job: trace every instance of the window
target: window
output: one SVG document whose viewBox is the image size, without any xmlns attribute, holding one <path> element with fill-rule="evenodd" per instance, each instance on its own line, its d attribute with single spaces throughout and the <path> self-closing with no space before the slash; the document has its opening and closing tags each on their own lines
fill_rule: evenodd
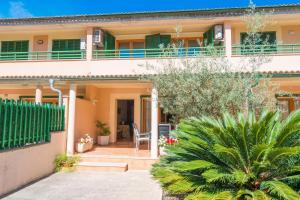
<svg viewBox="0 0 300 200">
<path fill-rule="evenodd" d="M 0 55 L 1 60 L 24 60 L 28 59 L 28 57 L 29 41 L 27 40 L 25 41 L 2 41 L 1 44 L 1 57 Z"/>
<path fill-rule="evenodd" d="M 130 42 L 122 42 L 124 43 L 119 43 L 119 47 L 120 55 L 121 58 L 129 58 L 130 56 Z"/>
<path fill-rule="evenodd" d="M 140 58 L 145 57 L 145 45 L 144 41 L 119 41 L 118 45 L 119 49 L 120 57 L 123 58 Z"/>
<path fill-rule="evenodd" d="M 144 50 L 145 46 L 144 42 L 133 42 L 132 45 L 133 53 L 133 57 L 138 58 L 146 57 L 145 56 L 145 52 Z"/>
<path fill-rule="evenodd" d="M 80 50 L 80 39 L 65 39 L 67 40 L 61 39 L 63 40 L 53 40 L 52 45 L 52 52 L 53 50 L 52 57 L 54 59 L 78 59 L 82 58 L 82 54 Z"/>
<path fill-rule="evenodd" d="M 178 56 L 192 56 L 199 55 L 200 53 L 200 38 L 183 38 L 179 39 L 173 40 L 173 42 L 178 48 Z"/>
<path fill-rule="evenodd" d="M 194 39 L 192 40 L 188 40 L 188 53 L 189 57 L 191 55 L 198 55 L 200 52 L 200 45 L 198 40 Z"/>
</svg>

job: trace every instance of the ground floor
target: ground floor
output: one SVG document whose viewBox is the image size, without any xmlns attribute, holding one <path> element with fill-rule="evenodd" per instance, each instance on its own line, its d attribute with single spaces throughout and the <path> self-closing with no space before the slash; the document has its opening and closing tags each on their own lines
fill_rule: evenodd
<svg viewBox="0 0 300 200">
<path fill-rule="evenodd" d="M 136 151 L 136 134 L 134 130 L 134 124 L 140 133 L 148 132 L 151 134 L 150 145 L 146 150 L 143 157 L 157 158 L 158 154 L 158 138 L 165 130 L 170 128 L 170 116 L 165 114 L 159 106 L 159 100 L 156 89 L 147 81 L 128 79 L 130 78 L 119 78 L 100 80 L 79 79 L 69 80 L 56 80 L 54 87 L 62 91 L 62 97 L 66 110 L 67 151 L 69 155 L 76 153 L 75 148 L 77 143 L 83 135 L 88 134 L 93 138 L 96 144 L 97 138 L 96 120 L 107 124 L 111 133 L 109 137 L 110 147 L 111 152 L 129 154 Z M 10 99 L 31 101 L 33 102 L 58 103 L 58 94 L 50 88 L 48 79 L 29 80 L 7 81 L 7 83 L 0 84 L 0 97 Z M 300 107 L 300 76 L 296 74 L 284 75 L 275 75 L 272 82 L 279 86 L 279 90 L 288 95 L 283 95 L 273 94 L 277 99 L 277 103 L 282 109 L 285 115 Z M 121 151 L 120 145 L 125 145 L 128 151 Z M 105 149 L 93 152 L 105 153 Z"/>
<path fill-rule="evenodd" d="M 127 172 L 84 172 L 62 173 L 57 173 L 30 185 L 2 199 L 5 200 L 58 200 L 80 200 L 82 199 L 95 200 L 162 200 L 162 192 L 159 184 L 152 179 L 148 171 L 129 171 Z"/>
</svg>

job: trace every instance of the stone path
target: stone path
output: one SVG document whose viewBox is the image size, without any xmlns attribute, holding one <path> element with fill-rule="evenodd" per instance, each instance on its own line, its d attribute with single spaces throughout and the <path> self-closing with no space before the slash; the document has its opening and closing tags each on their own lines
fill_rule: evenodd
<svg viewBox="0 0 300 200">
<path fill-rule="evenodd" d="M 130 171 L 126 172 L 81 172 L 61 173 L 57 173 L 50 176 L 24 188 L 4 198 L 3 200 L 161 200 L 162 192 L 158 183 L 151 179 L 151 176 L 148 171 Z"/>
</svg>

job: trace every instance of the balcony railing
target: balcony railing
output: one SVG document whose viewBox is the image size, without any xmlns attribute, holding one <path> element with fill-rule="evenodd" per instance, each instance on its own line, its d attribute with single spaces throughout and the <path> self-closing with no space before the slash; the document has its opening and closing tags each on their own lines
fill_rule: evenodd
<svg viewBox="0 0 300 200">
<path fill-rule="evenodd" d="M 233 45 L 232 48 L 232 55 L 248 55 L 267 54 L 299 54 L 300 52 L 300 44 L 274 44 L 270 45 L 257 45 L 253 46 L 239 45 Z"/>
<path fill-rule="evenodd" d="M 38 52 L 0 52 L 0 61 L 12 61 L 31 60 L 76 60 L 85 59 L 86 57 L 86 51 L 84 50 L 76 50 L 72 51 L 58 51 Z"/>
<path fill-rule="evenodd" d="M 156 49 L 129 49 L 107 50 L 94 50 L 93 53 L 93 59 L 105 59 L 109 58 L 113 59 L 140 58 L 158 58 L 179 57 L 188 57 L 205 56 L 220 55 L 224 55 L 225 53 L 225 47 L 221 46 L 217 47 L 196 47 L 184 48 Z"/>
</svg>

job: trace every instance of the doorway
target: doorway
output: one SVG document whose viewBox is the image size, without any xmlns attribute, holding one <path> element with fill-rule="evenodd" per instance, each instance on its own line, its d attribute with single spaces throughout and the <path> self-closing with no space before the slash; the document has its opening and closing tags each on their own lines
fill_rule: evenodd
<svg viewBox="0 0 300 200">
<path fill-rule="evenodd" d="M 134 122 L 134 100 L 117 100 L 117 142 L 129 142 L 133 141 L 133 129 L 132 125 Z"/>
</svg>

